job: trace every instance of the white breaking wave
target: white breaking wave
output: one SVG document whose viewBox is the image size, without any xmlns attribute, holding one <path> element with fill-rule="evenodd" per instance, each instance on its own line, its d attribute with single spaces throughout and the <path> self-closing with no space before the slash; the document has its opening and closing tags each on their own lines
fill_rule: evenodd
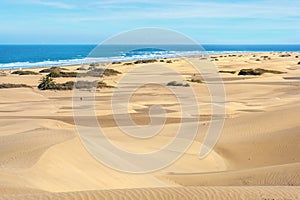
<svg viewBox="0 0 300 200">
<path fill-rule="evenodd" d="M 150 53 L 148 52 L 141 55 L 132 55 L 128 56 L 124 55 L 116 57 L 91 58 L 87 57 L 87 58 L 80 59 L 62 60 L 55 61 L 31 62 L 22 62 L 4 63 L 0 63 L 0 69 L 8 69 L 31 68 L 37 68 L 55 66 L 66 66 L 84 64 L 88 64 L 97 62 L 101 63 L 112 62 L 119 62 L 148 59 L 172 58 L 179 57 L 197 56 L 201 56 L 209 54 L 233 53 L 240 53 L 242 52 L 225 51 L 221 52 L 215 51 L 181 51 L 175 52 L 167 51 L 165 52 L 152 52 Z"/>
</svg>

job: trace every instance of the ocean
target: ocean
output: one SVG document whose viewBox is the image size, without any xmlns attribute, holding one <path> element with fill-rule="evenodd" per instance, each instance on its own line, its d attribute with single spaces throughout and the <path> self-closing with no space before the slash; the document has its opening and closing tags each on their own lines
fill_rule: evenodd
<svg viewBox="0 0 300 200">
<path fill-rule="evenodd" d="M 102 62 L 125 61 L 156 58 L 168 58 L 177 57 L 178 55 L 185 56 L 199 55 L 204 53 L 198 46 L 178 45 L 171 45 L 152 48 L 143 48 L 140 46 L 124 46 L 112 45 L 104 46 L 98 51 L 91 54 L 96 45 L 0 45 L 0 69 L 12 69 L 27 68 L 51 66 L 64 66 L 84 63 L 88 62 L 86 58 L 91 57 L 92 62 Z M 204 45 L 202 46 L 208 54 L 230 53 L 253 52 L 300 52 L 300 45 Z"/>
</svg>

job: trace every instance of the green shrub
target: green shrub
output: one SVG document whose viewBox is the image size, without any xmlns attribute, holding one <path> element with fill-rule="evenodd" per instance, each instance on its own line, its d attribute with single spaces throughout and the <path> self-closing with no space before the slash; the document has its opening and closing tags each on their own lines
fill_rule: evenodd
<svg viewBox="0 0 300 200">
<path fill-rule="evenodd" d="M 0 84 L 0 89 L 17 88 L 31 88 L 31 87 L 25 84 L 17 84 L 3 83 L 4 84 Z"/>
<path fill-rule="evenodd" d="M 37 75 L 38 73 L 31 71 L 23 71 L 19 70 L 21 71 L 15 71 L 11 74 L 25 75 Z"/>
<path fill-rule="evenodd" d="M 57 85 L 55 81 L 50 77 L 48 76 L 43 77 L 40 81 L 40 85 L 39 83 L 38 87 L 41 91 L 42 90 L 52 90 L 56 89 L 56 85 Z"/>
<path fill-rule="evenodd" d="M 256 76 L 261 75 L 265 73 L 281 74 L 286 73 L 287 72 L 283 72 L 274 70 L 269 70 L 258 68 L 256 69 L 241 69 L 238 75 L 252 75 Z"/>
<path fill-rule="evenodd" d="M 54 78 L 65 77 L 63 78 L 74 77 L 72 78 L 77 77 L 78 73 L 76 72 L 64 72 L 59 69 L 55 69 L 51 71 L 48 75 L 50 77 Z"/>
</svg>

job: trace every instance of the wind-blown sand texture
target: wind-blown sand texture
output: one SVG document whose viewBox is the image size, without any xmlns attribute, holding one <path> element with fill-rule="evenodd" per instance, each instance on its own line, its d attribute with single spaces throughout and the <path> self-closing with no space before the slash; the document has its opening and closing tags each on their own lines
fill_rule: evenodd
<svg viewBox="0 0 300 200">
<path fill-rule="evenodd" d="M 290 53 L 291 57 L 280 57 L 281 53 L 246 53 L 235 56 L 216 55 L 218 61 L 213 61 L 221 71 L 236 71 L 235 74 L 221 72 L 226 90 L 226 117 L 225 124 L 221 137 L 212 152 L 204 159 L 199 159 L 199 150 L 209 124 L 210 114 L 209 94 L 205 83 L 188 83 L 196 90 L 201 114 L 200 123 L 197 137 L 186 153 L 172 165 L 159 171 L 145 175 L 129 174 L 115 171 L 96 161 L 83 146 L 77 134 L 73 119 L 71 91 L 41 91 L 36 88 L 42 75 L 34 75 L 22 76 L 9 74 L 7 70 L 4 75 L 0 76 L 0 83 L 26 84 L 34 88 L 0 89 L 0 199 L 81 199 L 85 200 L 98 199 L 264 199 L 300 199 L 300 95 L 300 70 L 299 59 L 294 57 L 300 53 Z M 135 152 L 148 152 L 158 149 L 172 139 L 180 121 L 178 113 L 178 102 L 165 88 L 154 85 L 148 85 L 137 92 L 131 99 L 129 111 L 137 124 L 144 125 L 149 123 L 148 109 L 151 104 L 162 104 L 167 111 L 168 118 L 162 133 L 148 140 L 138 141 L 121 133 L 113 119 L 110 104 L 110 97 L 114 89 L 106 88 L 96 92 L 96 111 L 99 122 L 112 142 L 127 150 Z M 238 70 L 248 68 L 260 68 L 287 72 L 282 74 L 266 73 L 260 76 L 238 76 Z M 196 72 L 186 67 L 187 63 L 184 59 L 173 59 L 173 64 L 159 63 L 178 70 L 188 79 Z M 125 74 L 136 65 L 116 64 L 109 66 Z M 116 85 L 122 75 L 103 78 L 110 85 Z M 72 79 L 70 78 L 57 78 L 56 81 L 62 83 Z M 75 70 L 79 66 L 69 66 L 70 71 Z M 261 56 L 268 56 L 272 59 L 264 60 Z M 41 69 L 32 69 L 37 72 Z"/>
</svg>

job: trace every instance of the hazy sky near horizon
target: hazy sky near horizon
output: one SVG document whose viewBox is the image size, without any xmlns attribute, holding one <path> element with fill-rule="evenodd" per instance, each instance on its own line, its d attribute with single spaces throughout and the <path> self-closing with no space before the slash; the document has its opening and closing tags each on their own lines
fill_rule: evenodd
<svg viewBox="0 0 300 200">
<path fill-rule="evenodd" d="M 124 31 L 145 27 L 155 27 L 172 29 L 187 35 L 200 43 L 231 44 L 300 44 L 300 0 L 279 1 L 275 0 L 197 0 L 175 0 L 171 1 L 153 0 L 56 0 L 0 0 L 0 19 L 1 23 L 0 34 L 0 44 L 67 44 L 74 43 L 79 44 L 98 43 L 112 36 Z"/>
</svg>

